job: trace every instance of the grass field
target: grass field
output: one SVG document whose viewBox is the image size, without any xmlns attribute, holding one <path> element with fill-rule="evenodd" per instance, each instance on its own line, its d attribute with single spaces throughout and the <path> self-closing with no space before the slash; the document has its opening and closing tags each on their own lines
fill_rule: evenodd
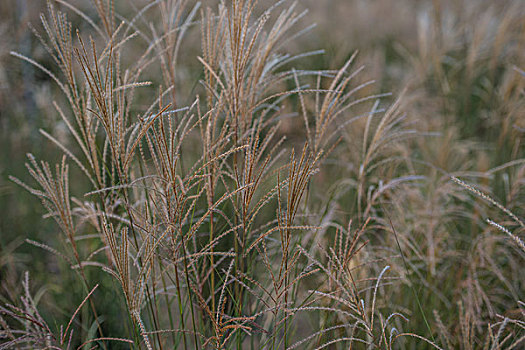
<svg viewBox="0 0 525 350">
<path fill-rule="evenodd" d="M 520 0 L 399 0 L 326 0 L 322 1 L 190 0 L 5 0 L 0 3 L 0 241 L 0 349 L 521 349 L 525 348 L 525 8 Z"/>
</svg>

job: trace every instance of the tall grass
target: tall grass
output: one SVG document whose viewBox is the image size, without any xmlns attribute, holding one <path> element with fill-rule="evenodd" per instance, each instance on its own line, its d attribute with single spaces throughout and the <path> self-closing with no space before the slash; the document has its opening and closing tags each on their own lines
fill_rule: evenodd
<svg viewBox="0 0 525 350">
<path fill-rule="evenodd" d="M 310 68 L 321 61 L 322 50 L 306 48 L 305 40 L 312 27 L 304 23 L 307 15 L 296 2 L 240 0 L 201 3 L 184 0 L 162 0 L 151 2 L 121 2 L 93 0 L 89 10 L 71 1 L 54 0 L 41 17 L 41 28 L 32 30 L 53 65 L 44 64 L 15 50 L 10 54 L 43 73 L 55 84 L 52 107 L 61 131 L 39 130 L 62 157 L 56 164 L 28 155 L 26 166 L 32 181 L 20 176 L 9 179 L 41 200 L 46 212 L 43 218 L 55 220 L 57 233 L 42 241 L 26 240 L 62 273 L 63 288 L 48 304 L 61 311 L 40 311 L 39 296 L 33 296 L 29 273 L 24 275 L 21 291 L 1 298 L 8 301 L 0 309 L 0 349 L 25 348 L 265 349 L 381 348 L 494 349 L 520 348 L 525 342 L 523 291 L 523 185 L 525 177 L 522 122 L 524 113 L 522 64 L 523 16 L 517 1 L 504 6 L 454 6 L 436 1 L 420 11 L 417 50 L 396 46 L 393 67 L 405 61 L 394 98 L 378 89 L 360 61 L 369 54 L 348 53 L 337 69 Z M 11 261 L 11 250 L 1 254 Z"/>
</svg>

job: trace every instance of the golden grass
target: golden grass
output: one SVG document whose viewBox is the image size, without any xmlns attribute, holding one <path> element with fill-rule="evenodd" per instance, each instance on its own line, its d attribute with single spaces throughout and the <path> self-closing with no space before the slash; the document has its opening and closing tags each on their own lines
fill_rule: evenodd
<svg viewBox="0 0 525 350">
<path fill-rule="evenodd" d="M 503 4 L 433 1 L 416 7 L 412 1 L 401 1 L 390 11 L 417 15 L 417 28 L 407 32 L 401 18 L 375 19 L 381 26 L 358 42 L 363 54 L 343 45 L 332 60 L 342 62 L 339 69 L 318 69 L 320 52 L 304 39 L 312 27 L 304 23 L 309 17 L 296 2 L 240 0 L 201 3 L 187 0 L 121 1 L 92 0 L 90 10 L 71 0 L 50 1 L 40 29 L 33 29 L 52 66 L 13 50 L 10 54 L 43 73 L 58 88 L 52 89 L 54 122 L 64 132 L 40 131 L 63 157 L 55 166 L 29 154 L 26 166 L 35 185 L 11 176 L 11 180 L 39 198 L 61 233 L 43 241 L 27 240 L 35 249 L 41 248 L 68 269 L 69 280 L 82 291 L 77 306 L 55 299 L 50 302 L 57 308 L 73 308 L 62 327 L 50 314 L 40 312 L 25 275 L 22 293 L 0 307 L 0 348 L 51 348 L 242 349 L 246 348 L 297 349 L 351 348 L 376 349 L 519 349 L 525 342 L 523 261 L 525 257 L 523 212 L 525 173 L 523 141 L 524 90 L 523 15 L 518 0 Z M 381 6 L 359 1 L 333 1 L 333 6 L 357 12 L 354 30 L 371 27 L 367 18 L 385 17 Z M 403 38 L 381 46 L 374 43 L 392 30 Z M 103 307 L 99 293 L 116 296 L 110 310 Z M 10 263 L 3 267 L 0 253 L 0 270 L 17 271 Z M 394 100 L 383 88 L 394 87 Z M 108 324 L 107 319 L 119 319 L 121 324 Z"/>
</svg>

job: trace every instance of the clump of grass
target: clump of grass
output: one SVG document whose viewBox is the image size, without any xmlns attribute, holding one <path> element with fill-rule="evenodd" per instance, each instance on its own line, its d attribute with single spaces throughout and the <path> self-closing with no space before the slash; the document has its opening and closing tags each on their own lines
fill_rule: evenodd
<svg viewBox="0 0 525 350">
<path fill-rule="evenodd" d="M 20 306 L 10 305 L 0 308 L 1 348 L 127 347 L 153 349 L 337 348 L 518 348 L 524 341 L 522 290 L 523 223 L 514 212 L 524 201 L 520 191 L 525 173 L 518 116 L 523 111 L 521 82 L 499 75 L 499 54 L 516 49 L 503 34 L 486 44 L 482 31 L 505 33 L 517 23 L 511 13 L 485 9 L 487 18 L 499 18 L 496 28 L 488 22 L 471 34 L 467 25 L 447 28 L 446 11 L 437 6 L 432 22 L 422 22 L 419 57 L 403 54 L 415 63 L 410 83 L 390 105 L 387 93 L 371 92 L 374 81 L 364 77 L 357 53 L 349 54 L 339 69 L 299 69 L 300 60 L 316 58 L 322 51 L 294 52 L 288 48 L 312 28 L 302 24 L 306 16 L 295 2 L 281 1 L 260 4 L 254 0 L 208 3 L 174 0 L 151 1 L 131 14 L 119 2 L 94 0 L 88 12 L 67 1 L 55 0 L 41 17 L 42 29 L 33 31 L 56 66 L 50 68 L 19 52 L 11 54 L 45 73 L 58 87 L 53 106 L 66 135 L 40 130 L 63 156 L 56 166 L 28 154 L 27 168 L 36 185 L 11 177 L 13 181 L 41 200 L 49 218 L 53 218 L 60 232 L 44 242 L 27 241 L 64 265 L 80 299 L 64 328 L 50 326 L 49 316 L 39 312 L 26 276 Z M 459 87 L 464 78 L 470 87 L 479 86 L 487 75 L 501 90 L 501 118 L 491 122 L 502 130 L 495 136 L 483 121 L 480 134 L 505 154 L 503 165 L 490 158 L 471 134 L 451 127 L 441 134 L 433 132 L 452 122 L 470 126 L 490 105 L 474 101 L 470 89 Z M 493 180 L 495 190 L 505 193 L 506 207 L 456 177 L 477 176 L 487 189 Z M 503 219 L 450 183 L 449 178 L 494 205 L 520 226 L 514 231 Z M 452 68 L 447 57 L 455 57 L 457 37 L 464 29 L 469 36 L 466 61 L 457 58 Z M 433 119 L 417 123 L 413 115 L 424 113 L 427 101 L 437 114 Z M 488 223 L 510 237 L 510 241 L 491 233 L 480 218 L 493 217 Z M 485 57 L 485 45 L 498 49 L 494 56 Z M 114 299 L 111 310 L 105 309 L 104 296 Z M 451 16 L 469 16 L 449 10 Z M 88 27 L 77 28 L 77 19 Z M 468 161 L 475 154 L 479 164 Z M 200 49 L 190 42 L 200 40 Z"/>
</svg>

